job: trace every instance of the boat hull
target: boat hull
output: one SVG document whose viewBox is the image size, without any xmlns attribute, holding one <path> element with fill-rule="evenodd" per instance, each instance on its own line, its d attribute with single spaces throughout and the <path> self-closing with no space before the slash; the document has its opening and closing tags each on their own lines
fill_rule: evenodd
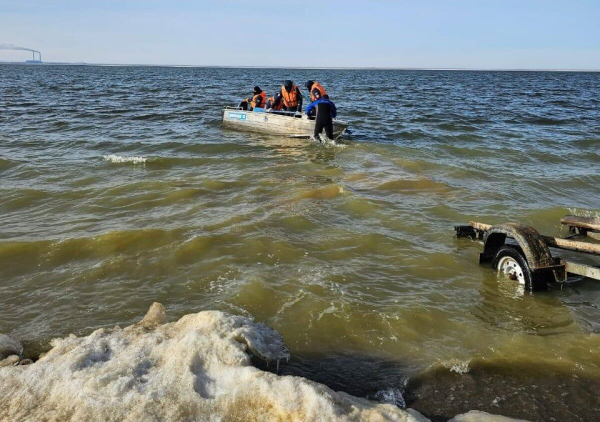
<svg viewBox="0 0 600 422">
<path fill-rule="evenodd" d="M 307 138 L 312 136 L 314 132 L 315 120 L 308 119 L 306 115 L 300 115 L 292 116 L 269 112 L 259 112 L 225 108 L 222 113 L 223 119 L 223 126 L 232 129 L 282 136 L 300 138 Z M 340 137 L 348 127 L 347 123 L 340 120 L 334 120 L 333 127 L 334 139 Z"/>
</svg>

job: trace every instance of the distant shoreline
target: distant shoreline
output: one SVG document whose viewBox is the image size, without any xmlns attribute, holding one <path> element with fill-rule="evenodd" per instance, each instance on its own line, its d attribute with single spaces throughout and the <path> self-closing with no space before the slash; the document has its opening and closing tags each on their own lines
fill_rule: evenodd
<svg viewBox="0 0 600 422">
<path fill-rule="evenodd" d="M 120 64 L 98 63 L 89 63 L 81 62 L 77 63 L 65 62 L 45 62 L 37 63 L 15 62 L 8 62 L 0 61 L 0 65 L 48 66 L 48 65 L 59 66 L 80 66 L 103 67 L 154 67 L 177 68 L 204 68 L 227 69 L 277 69 L 300 70 L 385 70 L 396 71 L 400 70 L 407 71 L 461 71 L 484 72 L 563 72 L 586 73 L 599 73 L 600 69 L 535 69 L 503 68 L 439 68 L 417 67 L 314 67 L 258 66 L 242 66 L 220 65 L 180 65 L 158 64 Z"/>
</svg>

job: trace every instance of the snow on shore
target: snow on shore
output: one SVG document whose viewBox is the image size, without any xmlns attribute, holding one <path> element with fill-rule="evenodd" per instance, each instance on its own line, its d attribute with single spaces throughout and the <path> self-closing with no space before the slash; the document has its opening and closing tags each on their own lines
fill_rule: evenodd
<svg viewBox="0 0 600 422">
<path fill-rule="evenodd" d="M 72 336 L 51 341 L 53 348 L 32 365 L 0 367 L 0 420 L 140 421 L 157 420 L 264 420 L 313 421 L 348 420 L 420 422 L 428 420 L 417 412 L 354 397 L 300 377 L 280 376 L 252 367 L 248 352 L 270 361 L 288 358 L 289 354 L 280 335 L 273 330 L 248 318 L 210 311 L 187 315 L 173 323 L 165 323 L 166 315 L 163 306 L 155 303 L 141 322 L 126 328 L 100 329 L 85 337 Z"/>
</svg>

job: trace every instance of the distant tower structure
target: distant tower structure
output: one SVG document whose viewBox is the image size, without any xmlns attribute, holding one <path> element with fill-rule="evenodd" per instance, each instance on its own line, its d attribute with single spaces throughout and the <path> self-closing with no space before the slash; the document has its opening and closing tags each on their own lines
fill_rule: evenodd
<svg viewBox="0 0 600 422">
<path fill-rule="evenodd" d="M 32 60 L 27 60 L 26 63 L 33 64 L 38 64 L 42 63 L 41 56 L 41 52 L 40 52 L 36 50 L 31 50 L 32 54 Z M 36 54 L 37 52 L 39 58 L 37 61 L 36 58 Z"/>
<path fill-rule="evenodd" d="M 32 53 L 32 60 L 27 60 L 26 63 L 30 63 L 37 64 L 42 63 L 41 57 L 41 53 L 39 51 L 24 47 L 17 46 L 12 44 L 0 44 L 0 50 L 10 50 L 27 51 L 31 51 Z M 35 53 L 37 53 L 39 58 L 37 61 L 36 58 Z"/>
</svg>

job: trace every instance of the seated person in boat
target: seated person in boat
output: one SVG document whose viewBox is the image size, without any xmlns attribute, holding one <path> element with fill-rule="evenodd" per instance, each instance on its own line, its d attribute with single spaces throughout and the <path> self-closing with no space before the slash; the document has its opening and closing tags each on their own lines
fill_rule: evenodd
<svg viewBox="0 0 600 422">
<path fill-rule="evenodd" d="M 244 110 L 252 110 L 258 108 L 264 108 L 266 104 L 266 95 L 259 86 L 255 86 L 253 92 L 253 97 L 250 99 L 245 99 L 241 102 L 239 106 Z"/>
<path fill-rule="evenodd" d="M 306 82 L 305 86 L 308 90 L 310 94 L 311 103 L 319 99 L 324 97 L 327 93 L 325 89 L 320 83 L 315 81 L 310 80 Z"/>
<path fill-rule="evenodd" d="M 329 139 L 334 139 L 333 134 L 333 120 L 337 115 L 337 110 L 335 104 L 330 100 L 328 95 L 326 94 L 321 98 L 320 98 L 308 105 L 305 112 L 309 116 L 316 115 L 315 120 L 314 137 L 318 139 L 323 130 L 325 130 L 326 134 Z"/>
<path fill-rule="evenodd" d="M 296 112 L 300 112 L 302 109 L 302 105 L 303 99 L 302 94 L 299 88 L 290 80 L 286 80 L 279 93 L 281 97 L 275 97 L 274 106 L 273 108 L 278 107 L 281 101 L 283 104 L 282 109 L 287 111 Z"/>
<path fill-rule="evenodd" d="M 265 108 L 269 111 L 279 111 L 283 109 L 283 105 L 284 105 L 282 100 L 280 91 L 278 91 L 271 97 L 267 100 Z"/>
</svg>

